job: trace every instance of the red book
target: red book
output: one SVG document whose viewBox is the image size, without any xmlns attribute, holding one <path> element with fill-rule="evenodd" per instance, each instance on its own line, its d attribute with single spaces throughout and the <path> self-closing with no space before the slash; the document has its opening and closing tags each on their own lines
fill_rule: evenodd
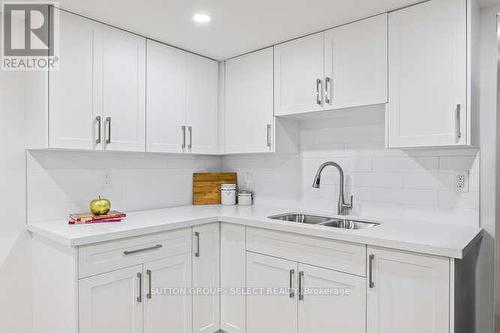
<svg viewBox="0 0 500 333">
<path fill-rule="evenodd" d="M 94 215 L 90 213 L 70 214 L 69 219 L 69 224 L 78 224 L 95 223 L 114 222 L 118 222 L 122 220 L 127 215 L 121 212 L 115 211 L 111 211 L 107 214 L 103 215 Z"/>
</svg>

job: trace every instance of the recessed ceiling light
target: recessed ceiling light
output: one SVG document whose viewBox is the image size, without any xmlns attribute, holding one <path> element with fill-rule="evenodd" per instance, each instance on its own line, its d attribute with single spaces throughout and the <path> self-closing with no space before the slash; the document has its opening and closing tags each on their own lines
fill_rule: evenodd
<svg viewBox="0 0 500 333">
<path fill-rule="evenodd" d="M 211 17 L 207 14 L 202 14 L 200 13 L 193 15 L 192 20 L 197 23 L 204 24 L 208 23 L 211 21 Z"/>
</svg>

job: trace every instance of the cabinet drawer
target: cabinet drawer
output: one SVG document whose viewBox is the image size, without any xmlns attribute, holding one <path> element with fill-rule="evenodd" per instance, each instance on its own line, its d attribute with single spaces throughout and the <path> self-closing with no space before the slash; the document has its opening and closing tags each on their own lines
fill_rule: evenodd
<svg viewBox="0 0 500 333">
<path fill-rule="evenodd" d="M 283 232 L 247 227 L 247 250 L 312 265 L 331 269 L 361 276 L 366 276 L 366 246 L 364 245 L 326 239 Z"/>
<path fill-rule="evenodd" d="M 183 229 L 176 231 L 159 233 L 155 234 L 102 243 L 93 245 L 79 247 L 79 278 L 82 278 L 102 273 L 167 257 L 186 253 L 191 251 L 191 229 Z"/>
</svg>

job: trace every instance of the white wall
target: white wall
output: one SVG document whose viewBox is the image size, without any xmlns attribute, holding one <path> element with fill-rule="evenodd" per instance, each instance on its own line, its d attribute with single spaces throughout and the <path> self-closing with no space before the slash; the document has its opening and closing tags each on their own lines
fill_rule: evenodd
<svg viewBox="0 0 500 333">
<path fill-rule="evenodd" d="M 36 151 L 30 151 L 27 155 L 27 203 L 28 221 L 35 222 L 56 219 L 66 219 L 69 212 L 87 212 L 90 200 L 100 195 L 111 200 L 113 209 L 130 211 L 192 204 L 192 172 L 217 171 L 221 169 L 220 157 L 134 153 L 92 152 Z"/>
<path fill-rule="evenodd" d="M 31 332 L 32 318 L 31 289 L 31 243 L 30 236 L 25 228 L 25 215 L 26 210 L 25 201 L 25 165 L 24 142 L 25 135 L 24 126 L 24 111 L 26 96 L 25 91 L 27 80 L 31 79 L 31 73 L 9 72 L 0 71 L 0 224 L 0 332 L 13 333 L 20 333 Z M 0 25 L 0 36 L 4 35 Z"/>
<path fill-rule="evenodd" d="M 25 73 L 0 71 L 0 131 L 1 135 L 0 146 L 0 332 L 17 333 L 31 332 L 31 320 L 32 316 L 31 299 L 31 256 L 30 237 L 25 228 L 25 185 L 24 124 L 24 95 L 25 81 L 29 76 Z"/>
<path fill-rule="evenodd" d="M 476 149 L 438 149 L 401 150 L 384 148 L 384 106 L 374 106 L 333 112 L 328 118 L 300 121 L 300 153 L 296 155 L 275 155 L 227 156 L 222 159 L 225 170 L 238 170 L 240 185 L 246 176 L 251 178 L 256 197 L 256 203 L 267 205 L 291 205 L 302 209 L 335 213 L 337 208 L 339 176 L 334 168 L 325 169 L 320 189 L 312 189 L 312 182 L 317 169 L 321 163 L 330 160 L 337 162 L 343 167 L 346 175 L 346 195 L 354 194 L 354 207 L 353 214 L 365 217 L 401 221 L 422 221 L 477 226 L 479 222 L 479 157 Z M 470 174 L 469 193 L 457 193 L 454 189 L 454 172 L 467 170 Z"/>
<path fill-rule="evenodd" d="M 499 196 L 496 195 L 496 184 L 499 180 L 496 160 L 498 152 L 497 141 L 498 130 L 497 103 L 497 59 L 498 55 L 497 44 L 497 15 L 500 11 L 500 5 L 481 9 L 481 62 L 480 85 L 481 135 L 480 139 L 481 143 L 481 225 L 486 231 L 480 248 L 477 272 L 478 289 L 476 296 L 477 305 L 476 328 L 477 332 L 492 332 L 494 328 L 494 300 L 495 242 L 496 207 L 500 207 Z M 497 313 L 500 308 L 499 302 L 497 300 Z M 500 289 L 497 286 L 497 294 Z M 500 331 L 500 327 L 496 328 Z"/>
</svg>

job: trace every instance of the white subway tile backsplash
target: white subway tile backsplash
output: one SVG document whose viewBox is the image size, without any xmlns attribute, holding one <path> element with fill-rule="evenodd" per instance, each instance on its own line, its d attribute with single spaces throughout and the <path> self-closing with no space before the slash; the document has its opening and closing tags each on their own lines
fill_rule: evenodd
<svg viewBox="0 0 500 333">
<path fill-rule="evenodd" d="M 339 174 L 335 168 L 329 167 L 323 172 L 320 189 L 312 189 L 312 182 L 317 169 L 323 162 L 331 160 L 340 164 L 345 172 L 346 197 L 354 194 L 354 208 L 352 213 L 366 218 L 399 220 L 403 223 L 418 221 L 478 226 L 479 221 L 479 155 L 477 149 L 421 149 L 413 150 L 385 149 L 384 144 L 384 110 L 380 106 L 340 112 L 330 119 L 307 120 L 300 123 L 300 154 L 256 154 L 230 155 L 222 157 L 173 154 L 169 155 L 137 153 L 30 151 L 27 156 L 28 218 L 31 222 L 66 217 L 69 212 L 87 210 L 89 200 L 99 194 L 112 199 L 113 208 L 127 211 L 192 204 L 192 173 L 206 171 L 237 171 L 240 187 L 249 187 L 255 192 L 255 203 L 291 209 L 301 209 L 332 214 L 336 213 L 339 188 Z M 454 192 L 454 172 L 469 170 L 469 193 Z"/>
<path fill-rule="evenodd" d="M 363 110 L 357 110 L 353 113 L 342 111 L 330 119 L 303 120 L 300 125 L 300 155 L 288 157 L 287 168 L 277 162 L 284 158 L 274 155 L 226 156 L 221 159 L 225 169 L 233 169 L 242 174 L 255 174 L 256 203 L 271 205 L 278 198 L 286 198 L 281 203 L 287 201 L 289 206 L 296 205 L 302 209 L 328 213 L 336 213 L 338 196 L 339 176 L 335 168 L 329 167 L 323 172 L 320 189 L 312 189 L 312 182 L 318 167 L 324 162 L 330 160 L 337 162 L 343 167 L 346 177 L 346 196 L 354 194 L 353 214 L 376 219 L 392 219 L 402 221 L 424 221 L 438 223 L 449 223 L 478 226 L 479 222 L 479 155 L 477 149 L 447 149 L 443 148 L 406 150 L 396 149 L 385 149 L 384 144 L 384 125 L 383 108 L 368 107 Z M 454 187 L 454 171 L 470 170 L 469 193 L 456 193 Z M 272 182 L 262 180 L 264 175 L 275 174 L 283 173 Z M 283 192 L 275 191 L 275 187 L 286 189 L 286 196 Z"/>
<path fill-rule="evenodd" d="M 192 173 L 197 172 L 222 170 L 220 157 L 171 155 L 133 153 L 40 151 L 32 151 L 27 154 L 27 178 L 28 192 L 27 199 L 28 221 L 40 221 L 66 218 L 70 212 L 88 211 L 89 201 L 99 195 L 111 199 L 113 209 L 129 211 L 192 204 Z"/>
<path fill-rule="evenodd" d="M 382 171 L 389 172 L 431 172 L 439 170 L 439 157 L 420 157 L 416 158 L 400 157 L 373 157 L 373 171 L 378 172 Z"/>
<path fill-rule="evenodd" d="M 407 173 L 403 175 L 404 179 L 404 188 L 407 189 L 451 189 L 453 181 L 453 175 L 448 173 L 428 172 L 430 173 Z"/>
<path fill-rule="evenodd" d="M 354 186 L 366 187 L 373 188 L 403 188 L 404 180 L 404 175 L 396 173 L 362 173 L 356 174 L 351 176 Z"/>
</svg>

